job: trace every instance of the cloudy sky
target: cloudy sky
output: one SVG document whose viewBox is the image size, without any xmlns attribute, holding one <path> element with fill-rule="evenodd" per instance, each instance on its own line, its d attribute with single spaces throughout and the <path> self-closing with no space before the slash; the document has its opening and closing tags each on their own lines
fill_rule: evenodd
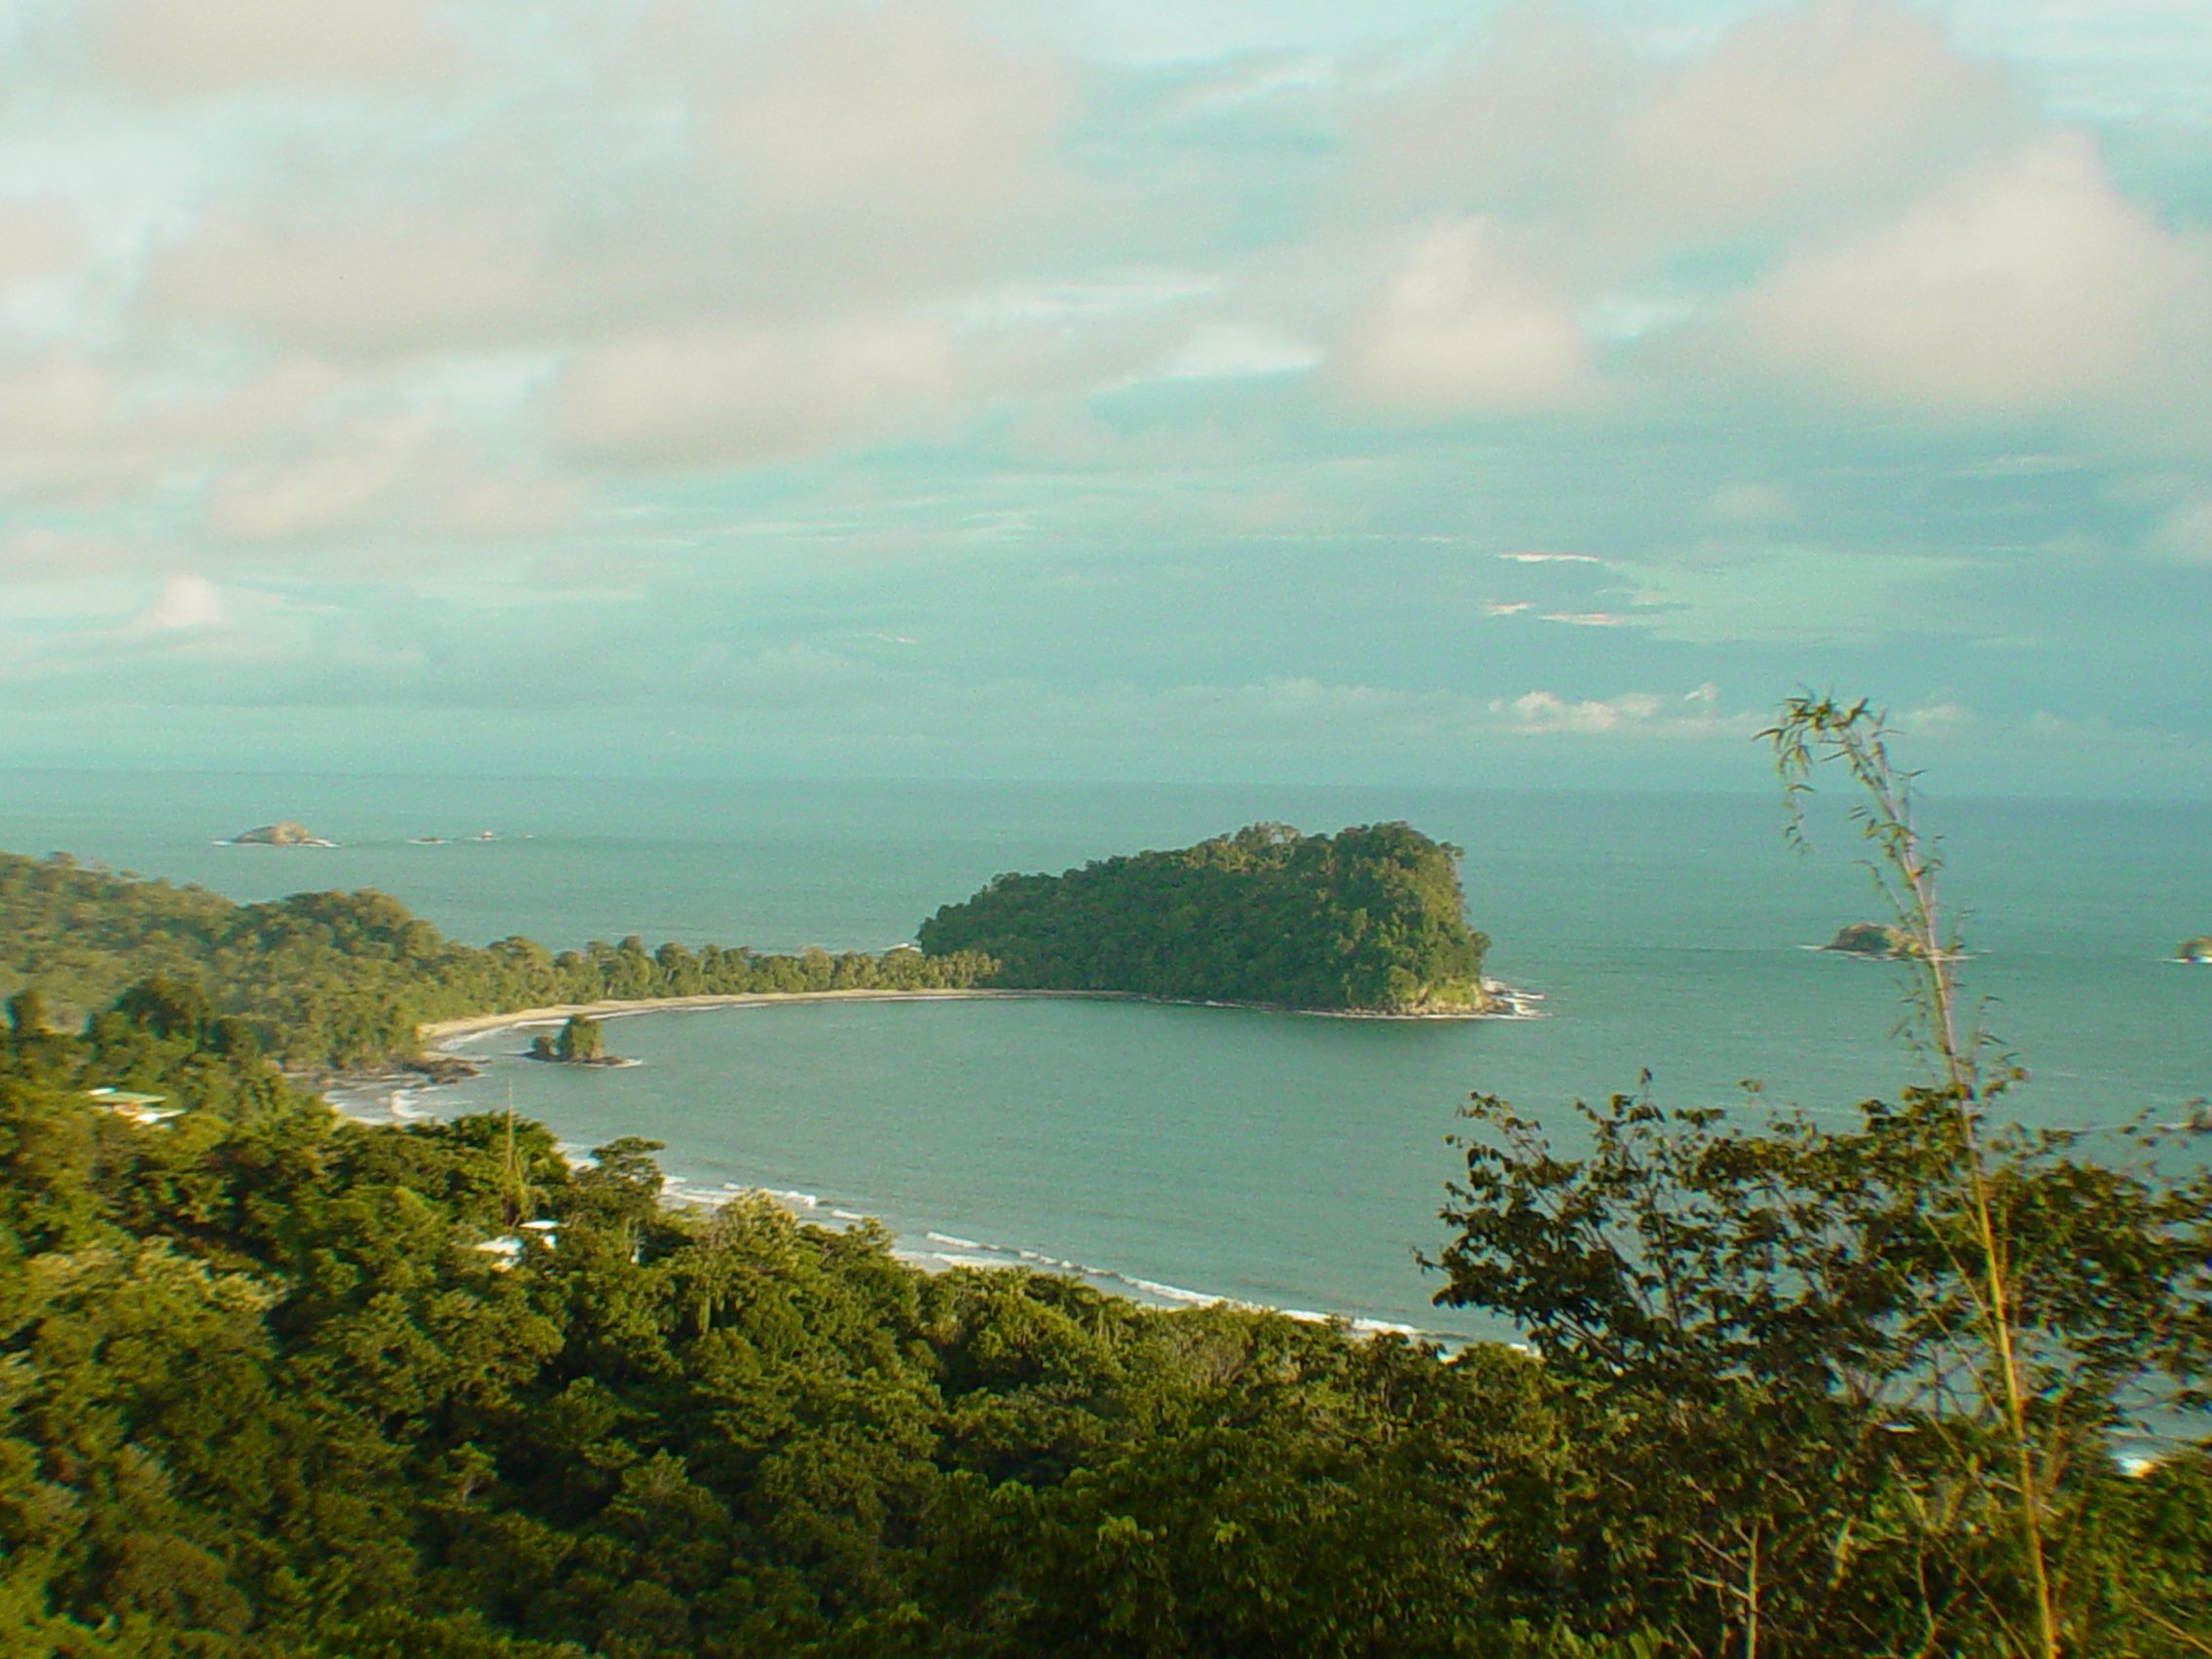
<svg viewBox="0 0 2212 1659">
<path fill-rule="evenodd" d="M 0 764 L 1703 785 L 1756 773 L 1747 734 L 1799 683 L 1873 693 L 1903 713 L 1929 758 L 1978 787 L 2212 795 L 2212 14 L 2200 0 L 1604 0 L 1500 6 L 1416 0 L 0 0 Z"/>
</svg>

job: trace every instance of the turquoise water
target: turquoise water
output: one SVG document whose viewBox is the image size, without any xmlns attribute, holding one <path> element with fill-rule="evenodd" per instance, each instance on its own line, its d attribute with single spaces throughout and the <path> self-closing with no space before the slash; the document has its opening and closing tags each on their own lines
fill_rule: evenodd
<svg viewBox="0 0 2212 1659">
<path fill-rule="evenodd" d="M 819 1212 L 880 1215 L 916 1254 L 1075 1263 L 1114 1281 L 1475 1334 L 1479 1321 L 1433 1308 L 1414 1252 L 1436 1249 L 1457 1103 L 1480 1088 L 1571 1133 L 1568 1101 L 1633 1088 L 1646 1067 L 1662 1104 L 1731 1104 L 1743 1078 L 1763 1080 L 1769 1099 L 1835 1112 L 1919 1076 L 1894 1036 L 1899 987 L 1891 970 L 1802 949 L 1875 909 L 1846 828 L 1829 825 L 1816 859 L 1788 853 L 1771 798 L 965 784 L 687 784 L 16 774 L 0 806 L 0 845 L 32 853 L 58 848 L 251 899 L 313 887 L 379 886 L 471 941 L 525 932 L 557 947 L 632 933 L 697 943 L 882 948 L 1001 869 L 1047 869 L 1272 818 L 1312 830 L 1397 817 L 1465 847 L 1470 914 L 1493 938 L 1493 972 L 1546 996 L 1547 1018 L 1522 1023 L 1358 1022 L 1239 1011 L 1046 1001 L 810 1005 L 624 1019 L 610 1035 L 640 1068 L 581 1074 L 517 1061 L 511 1033 L 479 1044 L 496 1063 L 479 1084 L 422 1095 L 416 1109 L 448 1112 L 515 1098 L 576 1147 L 630 1133 L 667 1141 L 666 1163 L 696 1191 L 757 1185 L 817 1199 Z M 1929 810 L 1948 838 L 1950 895 L 1970 903 L 1968 985 L 2033 1075 L 2013 1109 L 2039 1124 L 2110 1125 L 2212 1090 L 2212 974 L 2164 961 L 2179 938 L 2212 929 L 2212 807 L 1938 799 Z M 216 847 L 214 838 L 285 816 L 346 843 L 330 850 Z M 417 847 L 407 837 L 490 828 L 501 838 Z"/>
</svg>

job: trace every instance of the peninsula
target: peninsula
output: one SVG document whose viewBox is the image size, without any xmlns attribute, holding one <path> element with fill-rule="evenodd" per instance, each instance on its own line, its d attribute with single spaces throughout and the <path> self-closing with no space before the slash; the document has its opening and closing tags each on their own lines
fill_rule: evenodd
<svg viewBox="0 0 2212 1659">
<path fill-rule="evenodd" d="M 628 938 L 557 952 L 521 936 L 475 947 L 449 939 L 389 896 L 372 891 L 308 893 L 242 906 L 202 888 L 122 876 L 60 857 L 41 861 L 0 853 L 0 996 L 32 987 L 70 1023 L 95 1014 L 134 982 L 155 981 L 304 1078 L 400 1064 L 443 1079 L 467 1063 L 424 1048 L 465 1029 L 656 1008 L 683 1008 L 804 996 L 1080 994 L 1227 1003 L 1401 1017 L 1523 1013 L 1519 1000 L 1481 978 L 1487 940 L 1465 924 L 1456 850 L 1398 823 L 1311 836 L 1265 824 L 1179 850 L 1110 859 L 1059 876 L 1000 876 L 968 903 L 941 908 L 909 943 L 877 953 L 808 948 L 790 954 Z"/>
<path fill-rule="evenodd" d="M 923 925 L 917 939 L 927 954 L 962 952 L 990 957 L 999 965 L 984 983 L 1005 988 L 1125 993 L 1166 1000 L 1220 1002 L 1376 1015 L 1465 1015 L 1497 1011 L 1481 972 L 1488 939 L 1467 926 L 1458 870 L 1460 852 L 1399 822 L 1309 836 L 1282 825 L 1256 825 L 1181 849 L 1107 859 L 1054 875 L 1001 875 L 965 903 L 944 907 Z"/>
<path fill-rule="evenodd" d="M 518 935 L 474 947 L 447 938 L 391 897 L 375 891 L 308 893 L 242 906 L 203 888 L 138 879 L 82 866 L 65 855 L 40 860 L 0 853 L 0 996 L 34 987 L 60 1022 L 73 1025 L 98 1014 L 133 983 L 152 980 L 224 1020 L 301 1078 L 428 1058 L 443 1073 L 451 1063 L 421 1053 L 420 1028 L 482 1015 L 500 1025 L 557 1007 L 564 1016 L 608 1005 L 694 1006 L 714 998 L 844 991 L 882 993 L 958 989 L 979 983 L 996 965 L 969 953 L 930 956 L 908 945 L 876 954 L 810 948 L 788 954 L 669 941 L 651 949 L 637 936 L 557 951 Z"/>
</svg>

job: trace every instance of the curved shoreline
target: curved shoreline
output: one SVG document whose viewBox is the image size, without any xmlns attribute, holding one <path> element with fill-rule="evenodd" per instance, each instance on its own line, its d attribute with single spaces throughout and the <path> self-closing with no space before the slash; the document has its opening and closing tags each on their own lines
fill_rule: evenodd
<svg viewBox="0 0 2212 1659">
<path fill-rule="evenodd" d="M 572 1016 L 606 1018 L 651 1013 L 779 1005 L 787 1003 L 840 1001 L 985 999 L 1058 994 L 983 988 L 909 989 L 873 988 L 797 992 L 714 993 L 676 997 L 609 1000 L 587 1003 L 552 1005 L 427 1022 L 418 1026 L 418 1040 L 427 1052 L 433 1046 L 450 1040 L 513 1027 L 559 1022 Z M 1076 995 L 1097 995 L 1106 993 L 1066 993 Z"/>
<path fill-rule="evenodd" d="M 605 1018 L 658 1013 L 821 1002 L 996 1000 L 1116 1000 L 1172 1006 L 1242 1009 L 1324 1017 L 1385 1020 L 1461 1020 L 1540 1018 L 1528 1005 L 1540 997 L 1512 989 L 1498 994 L 1500 1010 L 1398 1014 L 1353 1010 L 1301 1009 L 1280 1005 L 1151 997 L 1124 991 L 968 987 L 940 989 L 872 988 L 793 992 L 712 993 L 678 997 L 608 1000 L 590 1003 L 554 1005 L 427 1022 L 418 1027 L 418 1041 L 424 1052 L 436 1052 L 439 1043 L 511 1027 L 555 1023 L 575 1015 Z"/>
<path fill-rule="evenodd" d="M 1389 1019 L 1537 1019 L 1540 995 L 1492 983 L 1493 1008 L 1482 1012 L 1398 1014 L 1143 997 L 1129 992 L 977 987 L 905 990 L 883 988 L 806 992 L 705 993 L 685 997 L 632 999 L 551 1005 L 426 1022 L 417 1030 L 422 1053 L 480 1066 L 490 1057 L 480 1049 L 453 1050 L 442 1046 L 519 1027 L 553 1024 L 578 1014 L 598 1018 L 803 1003 L 936 1000 L 1102 1000 L 1304 1014 L 1315 1017 Z M 1309 1308 L 1250 1302 L 1235 1296 L 1162 1283 L 1128 1272 L 1020 1245 L 988 1243 L 945 1234 L 922 1221 L 895 1228 L 894 1256 L 926 1273 L 957 1269 L 1031 1271 L 1065 1275 L 1104 1292 L 1158 1309 L 1217 1305 L 1262 1309 L 1303 1320 L 1340 1320 L 1357 1336 L 1394 1335 L 1452 1350 L 1492 1338 L 1438 1330 L 1378 1310 L 1316 1312 Z M 852 1225 L 876 1210 L 866 1200 L 851 1199 L 852 1209 L 827 1204 L 814 1194 L 728 1182 L 712 1190 L 674 1168 L 662 1198 L 668 1204 L 715 1206 L 745 1192 L 760 1195 L 803 1222 L 828 1226 Z M 396 1072 L 333 1081 L 320 1090 L 334 1109 L 360 1122 L 385 1124 L 423 1114 L 399 1105 L 419 1090 L 435 1091 L 460 1081 Z"/>
</svg>

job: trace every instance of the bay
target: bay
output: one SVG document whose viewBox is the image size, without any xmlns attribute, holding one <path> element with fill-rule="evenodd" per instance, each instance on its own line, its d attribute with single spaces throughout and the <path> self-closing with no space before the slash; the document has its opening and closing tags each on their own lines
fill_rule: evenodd
<svg viewBox="0 0 2212 1659">
<path fill-rule="evenodd" d="M 1491 971 L 1546 997 L 1547 1018 L 1527 1022 L 1370 1022 L 1230 1010 L 1051 1001 L 813 1005 L 624 1019 L 610 1033 L 639 1068 L 581 1074 L 521 1062 L 513 1033 L 480 1040 L 494 1066 L 476 1085 L 420 1095 L 416 1109 L 447 1113 L 516 1101 L 578 1149 L 626 1133 L 665 1140 L 667 1165 L 702 1196 L 754 1185 L 816 1199 L 815 1214 L 879 1215 L 916 1256 L 1077 1265 L 1117 1288 L 1220 1296 L 1461 1334 L 1490 1334 L 1467 1315 L 1434 1309 L 1415 1252 L 1437 1249 L 1457 1107 L 1471 1089 L 1502 1094 L 1574 1144 L 1571 1101 L 1642 1086 L 1663 1105 L 1792 1103 L 1834 1115 L 1921 1076 L 1899 1041 L 1894 971 L 1803 948 L 1878 910 L 1833 800 L 1815 819 L 1818 857 L 1791 855 L 1772 797 L 972 783 L 808 783 L 13 773 L 0 805 L 0 846 L 56 849 L 253 900 L 308 888 L 376 886 L 466 940 L 526 933 L 559 949 L 593 938 L 875 949 L 911 938 L 922 917 L 1006 869 L 1048 869 L 1274 819 L 1312 830 L 1396 818 L 1462 846 L 1471 918 L 1494 938 Z M 2212 1090 L 2212 974 L 2166 961 L 2179 938 L 2212 929 L 2212 809 L 2201 805 L 1936 798 L 1928 810 L 1947 834 L 1949 894 L 1970 903 L 1968 990 L 1986 999 L 1989 1027 L 2033 1074 L 2009 1109 L 2039 1125 L 2114 1125 Z M 326 850 L 215 846 L 222 836 L 289 817 L 343 844 Z"/>
</svg>

